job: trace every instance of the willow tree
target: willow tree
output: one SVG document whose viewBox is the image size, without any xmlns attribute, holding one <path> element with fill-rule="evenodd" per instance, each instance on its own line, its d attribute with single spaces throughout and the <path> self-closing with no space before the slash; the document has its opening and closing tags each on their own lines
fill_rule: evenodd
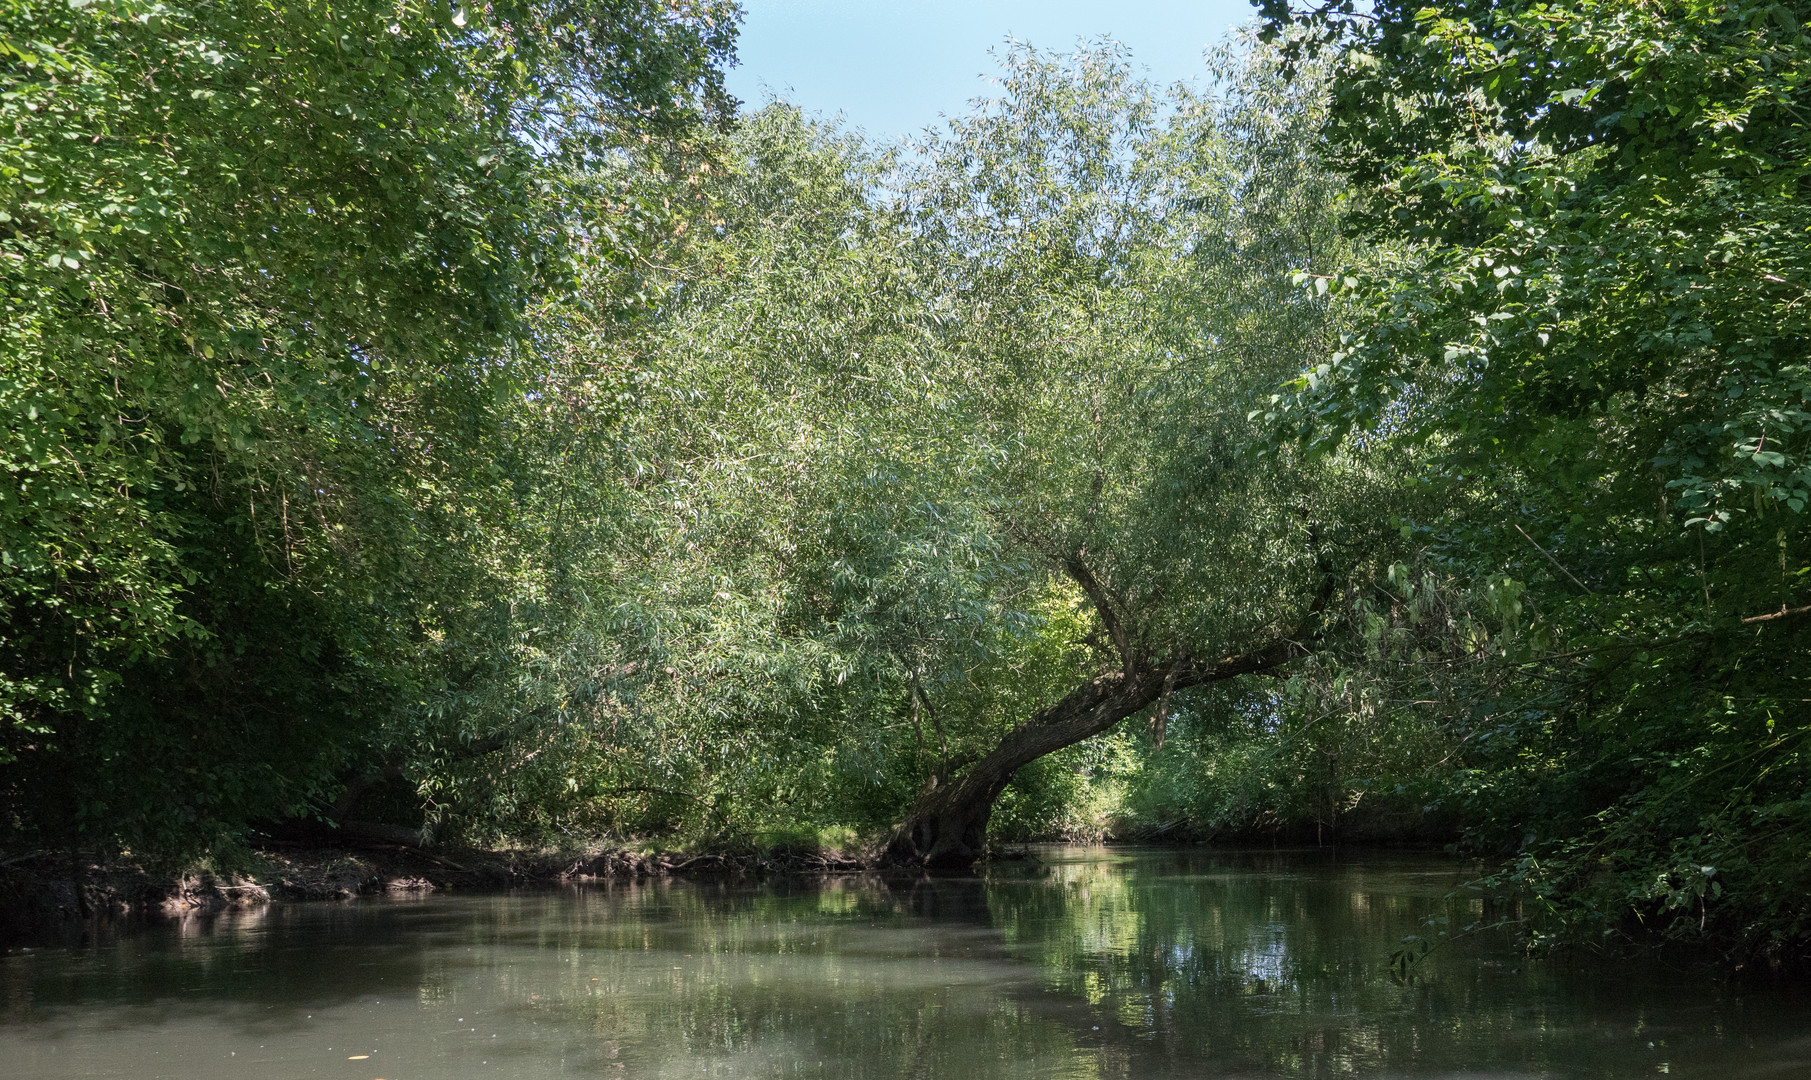
<svg viewBox="0 0 1811 1080">
<path fill-rule="evenodd" d="M 1263 439 L 1250 420 L 1252 400 L 1325 343 L 1331 330 L 1323 304 L 1292 291 L 1287 272 L 1338 254 L 1331 216 L 1339 189 L 1312 164 L 1313 84 L 1285 82 L 1262 52 L 1221 55 L 1222 93 L 1157 95 L 1130 76 L 1122 56 L 1108 49 L 1061 59 L 1025 51 L 1011 56 L 1004 94 L 933 141 L 909 189 L 915 227 L 945 286 L 934 305 L 953 313 L 940 329 L 941 378 L 961 392 L 962 439 L 977 447 L 966 497 L 982 501 L 1003 550 L 1025 555 L 1030 572 L 1059 579 L 1085 600 L 1094 624 L 1085 677 L 1002 735 L 973 761 L 938 778 L 914 802 L 887 850 L 896 861 L 962 865 L 982 854 L 992 805 L 1018 768 L 1148 711 L 1160 730 L 1171 696 L 1205 684 L 1276 671 L 1311 651 L 1322 617 L 1363 541 L 1374 482 L 1350 461 L 1311 461 L 1256 452 Z"/>
<path fill-rule="evenodd" d="M 1206 683 L 1279 670 L 1306 653 L 1368 526 L 1374 481 L 1350 460 L 1263 455 L 1253 406 L 1331 338 L 1322 302 L 1291 287 L 1289 271 L 1337 256 L 1330 215 L 1339 191 L 1312 165 L 1313 95 L 1281 79 L 1267 55 L 1229 51 L 1220 57 L 1221 90 L 1158 92 L 1133 77 L 1124 54 L 1111 47 L 1064 57 L 1022 49 L 1008 55 L 1002 94 L 898 161 L 774 107 L 743 130 L 722 227 L 698 251 L 651 341 L 632 486 L 659 530 L 648 565 L 687 569 L 651 576 L 634 609 L 684 612 L 639 700 L 719 776 L 739 776 L 769 804 L 802 794 L 782 777 L 797 759 L 828 760 L 890 793 L 893 860 L 959 866 L 981 855 L 993 803 L 1019 768 L 1149 711 L 1160 726 L 1170 697 Z"/>
</svg>

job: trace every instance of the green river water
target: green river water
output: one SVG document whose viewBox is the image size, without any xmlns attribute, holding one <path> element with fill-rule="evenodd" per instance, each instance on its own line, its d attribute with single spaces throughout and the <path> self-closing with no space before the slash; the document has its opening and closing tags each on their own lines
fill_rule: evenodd
<svg viewBox="0 0 1811 1080">
<path fill-rule="evenodd" d="M 1464 923 L 1483 909 L 1449 895 L 1468 871 L 1449 860 L 1401 855 L 1052 848 L 976 878 L 625 882 L 516 894 L 303 904 L 169 922 L 74 948 L 14 949 L 0 956 L 0 1078 L 443 1080 L 450 1078 L 902 1078 L 1463 1077 L 1811 1077 L 1811 996 L 1802 990 L 1745 988 L 1650 965 L 1529 962 L 1502 940 L 1476 936 L 1435 950 L 1406 985 L 1391 979 L 1389 952 L 1435 913 Z"/>
</svg>

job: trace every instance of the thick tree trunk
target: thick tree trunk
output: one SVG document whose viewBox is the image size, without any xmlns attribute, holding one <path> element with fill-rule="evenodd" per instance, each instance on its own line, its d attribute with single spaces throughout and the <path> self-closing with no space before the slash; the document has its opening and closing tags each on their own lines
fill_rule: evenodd
<svg viewBox="0 0 1811 1080">
<path fill-rule="evenodd" d="M 1307 647 L 1295 640 L 1281 637 L 1260 649 L 1207 664 L 1183 657 L 1159 664 L 1128 663 L 1123 670 L 1099 676 L 1038 713 L 1004 737 L 998 746 L 956 777 L 921 794 L 890 841 L 883 857 L 888 864 L 962 870 L 970 866 L 985 853 L 987 826 L 995 801 L 1018 769 L 1040 757 L 1106 731 L 1159 700 L 1167 689 L 1179 689 L 1275 668 L 1307 653 Z M 1324 598 L 1311 611 L 1324 607 Z"/>
<path fill-rule="evenodd" d="M 886 849 L 887 862 L 943 868 L 967 868 L 984 853 L 987 827 L 993 805 L 1017 769 L 1037 758 L 1108 729 L 1155 700 L 1162 687 L 1162 674 L 1151 680 L 1148 672 L 1116 673 L 1095 678 L 1009 733 L 996 748 L 955 778 L 922 794 Z"/>
</svg>

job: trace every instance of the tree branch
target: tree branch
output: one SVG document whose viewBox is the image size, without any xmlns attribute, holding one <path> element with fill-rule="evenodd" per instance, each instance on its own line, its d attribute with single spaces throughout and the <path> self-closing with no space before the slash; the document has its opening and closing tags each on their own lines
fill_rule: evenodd
<svg viewBox="0 0 1811 1080">
<path fill-rule="evenodd" d="M 1512 522 L 1512 526 L 1540 553 L 1567 578 L 1589 595 L 1595 595 L 1594 591 L 1577 578 L 1550 553 L 1531 537 L 1519 524 Z"/>
<path fill-rule="evenodd" d="M 1811 613 L 1811 604 L 1787 610 L 1783 605 L 1780 611 L 1755 616 L 1745 617 L 1740 621 L 1744 624 L 1751 624 L 1762 623 Z"/>
<path fill-rule="evenodd" d="M 1136 665 L 1136 660 L 1129 638 L 1121 621 L 1105 590 L 1092 571 L 1083 560 L 1084 551 L 1079 551 L 1062 560 L 1064 568 L 1083 590 L 1095 606 L 1120 655 L 1123 670 L 1129 678 Z"/>
<path fill-rule="evenodd" d="M 1316 561 L 1322 573 L 1321 586 L 1305 611 L 1292 629 L 1260 650 L 1223 658 L 1210 666 L 1184 656 L 1176 662 L 1180 667 L 1175 684 L 1180 689 L 1269 670 L 1312 653 L 1309 643 L 1319 637 L 1314 626 L 1316 620 L 1330 605 L 1337 589 L 1338 579 L 1324 555 L 1317 552 Z"/>
</svg>

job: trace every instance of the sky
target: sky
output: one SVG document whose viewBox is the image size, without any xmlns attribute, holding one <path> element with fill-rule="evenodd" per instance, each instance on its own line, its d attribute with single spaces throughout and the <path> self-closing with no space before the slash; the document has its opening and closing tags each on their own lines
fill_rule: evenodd
<svg viewBox="0 0 1811 1080">
<path fill-rule="evenodd" d="M 738 48 L 741 63 L 728 74 L 729 89 L 753 108 L 774 94 L 828 117 L 841 113 L 848 123 L 883 141 L 912 136 L 944 115 L 960 113 L 971 98 L 995 93 L 986 77 L 998 72 L 988 50 L 1001 46 L 1009 35 L 1043 48 L 1070 49 L 1082 37 L 1109 35 L 1130 47 L 1134 62 L 1163 84 L 1204 74 L 1203 51 L 1238 25 L 1256 17 L 1247 0 L 921 0 L 742 0 L 745 16 Z"/>
</svg>

